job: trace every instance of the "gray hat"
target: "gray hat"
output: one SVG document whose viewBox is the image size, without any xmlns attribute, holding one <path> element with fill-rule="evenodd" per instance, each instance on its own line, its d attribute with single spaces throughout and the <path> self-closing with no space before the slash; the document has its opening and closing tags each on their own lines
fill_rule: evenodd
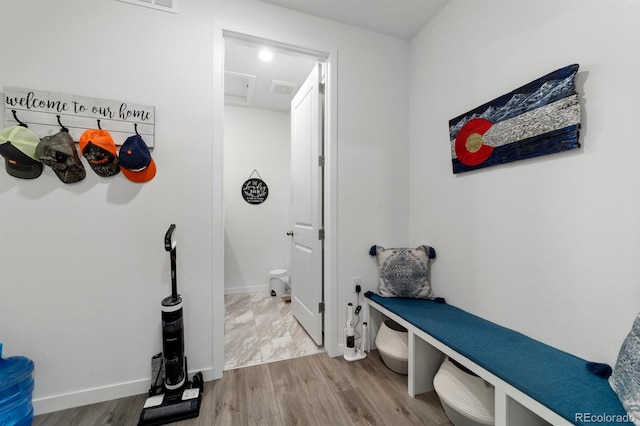
<svg viewBox="0 0 640 426">
<path fill-rule="evenodd" d="M 47 136 L 41 139 L 36 149 L 36 152 L 41 162 L 51 167 L 61 181 L 65 183 L 72 183 L 77 182 L 85 178 L 86 174 L 85 170 L 78 155 L 73 139 L 67 132 L 62 131 L 52 136 Z"/>
</svg>

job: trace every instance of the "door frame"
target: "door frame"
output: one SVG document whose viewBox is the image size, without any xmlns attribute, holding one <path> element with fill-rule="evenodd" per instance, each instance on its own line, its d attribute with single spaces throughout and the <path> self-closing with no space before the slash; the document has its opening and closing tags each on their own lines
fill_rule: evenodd
<svg viewBox="0 0 640 426">
<path fill-rule="evenodd" d="M 223 184 L 224 164 L 224 58 L 225 36 L 244 37 L 250 40 L 271 43 L 275 46 L 297 52 L 326 57 L 324 141 L 325 166 L 323 179 L 324 197 L 324 205 L 323 209 L 325 234 L 323 271 L 324 275 L 324 347 L 329 356 L 334 357 L 340 355 L 338 316 L 337 279 L 337 126 L 338 51 L 335 46 L 318 46 L 314 43 L 298 41 L 304 38 L 296 34 L 278 35 L 266 34 L 233 24 L 214 20 L 213 27 L 213 143 L 212 155 L 213 201 L 213 213 L 220 215 L 219 220 L 214 219 L 212 241 L 214 259 L 220 259 L 219 268 L 215 269 L 213 261 L 212 304 L 212 369 L 214 380 L 222 377 L 224 365 L 224 196 Z"/>
</svg>

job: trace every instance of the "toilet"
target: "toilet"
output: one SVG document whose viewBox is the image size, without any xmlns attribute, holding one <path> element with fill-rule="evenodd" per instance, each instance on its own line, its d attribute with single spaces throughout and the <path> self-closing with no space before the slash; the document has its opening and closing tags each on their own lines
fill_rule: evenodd
<svg viewBox="0 0 640 426">
<path fill-rule="evenodd" d="M 275 269 L 270 271 L 270 287 L 272 296 L 281 296 L 290 294 L 289 282 L 289 278 L 287 275 L 287 269 Z"/>
<path fill-rule="evenodd" d="M 390 319 L 385 319 L 381 325 L 376 338 L 375 343 L 383 363 L 390 369 L 399 374 L 408 375 L 408 334 L 407 329 Z"/>
<path fill-rule="evenodd" d="M 434 378 L 434 389 L 438 395 L 446 415 L 455 426 L 480 426 L 485 425 L 490 426 L 495 424 L 495 405 L 494 387 L 455 361 L 447 357 Z"/>
</svg>

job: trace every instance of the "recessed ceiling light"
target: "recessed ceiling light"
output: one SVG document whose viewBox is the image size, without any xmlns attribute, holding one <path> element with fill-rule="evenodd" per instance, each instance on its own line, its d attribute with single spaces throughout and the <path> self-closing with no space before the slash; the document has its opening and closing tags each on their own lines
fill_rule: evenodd
<svg viewBox="0 0 640 426">
<path fill-rule="evenodd" d="M 273 58 L 273 54 L 270 50 L 264 49 L 259 52 L 259 57 L 262 61 L 266 62 L 270 62 Z"/>
</svg>

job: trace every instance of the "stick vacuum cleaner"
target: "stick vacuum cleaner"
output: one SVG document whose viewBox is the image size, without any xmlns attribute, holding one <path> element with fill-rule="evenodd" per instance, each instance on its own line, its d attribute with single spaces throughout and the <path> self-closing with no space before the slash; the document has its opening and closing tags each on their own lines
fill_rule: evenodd
<svg viewBox="0 0 640 426">
<path fill-rule="evenodd" d="M 362 327 L 361 347 L 356 347 L 355 342 L 356 338 L 355 331 L 356 324 L 353 319 L 354 315 L 353 304 L 348 302 L 347 309 L 347 316 L 346 325 L 344 329 L 345 343 L 344 359 L 348 361 L 355 361 L 364 359 L 367 355 L 366 350 L 367 326 L 367 322 L 363 322 Z M 361 308 L 359 305 L 356 309 L 356 316 Z"/>
<path fill-rule="evenodd" d="M 193 381 L 188 381 L 187 359 L 184 353 L 184 335 L 182 299 L 177 292 L 176 261 L 176 225 L 172 224 L 166 233 L 164 243 L 166 251 L 170 252 L 172 288 L 172 292 L 170 296 L 163 299 L 161 303 L 162 317 L 162 340 L 163 352 L 152 357 L 152 368 L 151 387 L 142 411 L 138 425 L 161 425 L 198 416 L 202 398 L 203 380 L 201 371 L 193 375 Z"/>
</svg>

